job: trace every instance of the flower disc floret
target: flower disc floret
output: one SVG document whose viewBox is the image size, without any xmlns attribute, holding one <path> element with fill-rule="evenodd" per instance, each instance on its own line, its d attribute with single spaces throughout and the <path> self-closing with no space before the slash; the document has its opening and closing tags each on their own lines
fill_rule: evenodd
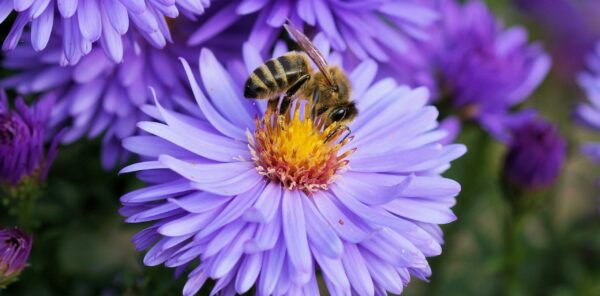
<svg viewBox="0 0 600 296">
<path fill-rule="evenodd" d="M 344 159 L 354 150 L 349 150 L 338 156 L 340 149 L 352 139 L 345 136 L 341 141 L 337 141 L 344 135 L 346 130 L 343 125 L 335 123 L 325 127 L 322 120 L 313 121 L 309 116 L 301 116 L 300 112 L 301 104 L 296 104 L 295 108 L 291 108 L 283 115 L 276 114 L 271 109 L 267 110 L 262 120 L 256 119 L 256 130 L 253 137 L 248 135 L 252 157 L 260 174 L 290 190 L 299 189 L 308 194 L 320 189 L 326 190 L 338 171 L 348 165 L 348 160 Z M 310 104 L 304 104 L 304 114 L 309 114 Z"/>
</svg>

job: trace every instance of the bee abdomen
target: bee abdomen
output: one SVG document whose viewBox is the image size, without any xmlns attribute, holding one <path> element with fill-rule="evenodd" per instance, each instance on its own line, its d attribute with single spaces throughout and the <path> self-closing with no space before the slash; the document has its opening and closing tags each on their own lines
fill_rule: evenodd
<svg viewBox="0 0 600 296">
<path fill-rule="evenodd" d="M 246 82 L 244 92 L 245 98 L 269 98 L 284 91 L 299 78 L 309 70 L 308 66 L 308 62 L 302 54 L 292 52 L 268 61 L 254 70 Z"/>
</svg>

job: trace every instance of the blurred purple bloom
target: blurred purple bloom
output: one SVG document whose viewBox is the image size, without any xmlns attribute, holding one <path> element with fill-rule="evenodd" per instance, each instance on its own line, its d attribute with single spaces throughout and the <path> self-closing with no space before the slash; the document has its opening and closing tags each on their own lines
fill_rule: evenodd
<svg viewBox="0 0 600 296">
<path fill-rule="evenodd" d="M 202 14 L 205 8 L 210 5 L 210 0 L 104 0 L 3 0 L 0 4 L 0 24 L 14 11 L 18 14 L 16 19 L 3 45 L 3 50 L 11 50 L 15 48 L 21 39 L 24 28 L 30 23 L 30 38 L 32 48 L 37 51 L 45 49 L 51 37 L 62 39 L 60 58 L 61 64 L 76 64 L 82 57 L 91 52 L 93 48 L 92 44 L 99 41 L 103 50 L 110 59 L 115 62 L 122 62 L 124 51 L 125 34 L 130 31 L 130 22 L 132 22 L 136 32 L 143 36 L 149 43 L 158 48 L 164 47 L 171 38 L 167 18 L 177 18 L 180 12 L 187 15 Z"/>
<path fill-rule="evenodd" d="M 14 51 L 7 53 L 2 66 L 18 72 L 0 82 L 1 86 L 14 88 L 20 94 L 43 93 L 43 96 L 57 96 L 57 103 L 52 111 L 49 128 L 54 132 L 66 126 L 66 132 L 61 142 L 67 144 L 79 139 L 85 135 L 90 138 L 95 138 L 104 132 L 102 163 L 105 168 L 112 168 L 118 161 L 126 159 L 129 154 L 121 148 L 121 140 L 136 133 L 136 123 L 146 118 L 140 107 L 146 103 L 151 96 L 150 87 L 160 96 L 170 98 L 163 103 L 170 108 L 188 109 L 194 103 L 191 94 L 187 89 L 187 79 L 178 61 L 178 57 L 190 57 L 198 51 L 179 43 L 168 44 L 164 49 L 157 49 L 135 34 L 131 34 L 131 38 L 124 40 L 124 59 L 122 63 L 116 64 L 104 54 L 100 48 L 96 46 L 75 66 L 63 67 L 58 64 L 62 51 L 60 43 L 52 39 L 45 51 L 37 52 L 26 45 L 17 47 Z M 178 20 L 176 24 L 181 28 L 174 32 L 175 40 L 185 39 L 189 36 L 186 30 L 191 22 Z M 225 58 L 232 48 L 239 52 L 241 40 L 237 46 L 231 42 L 215 44 Z"/>
<path fill-rule="evenodd" d="M 594 51 L 588 56 L 587 61 L 588 71 L 579 75 L 578 80 L 579 83 L 586 93 L 590 103 L 580 104 L 576 107 L 575 112 L 576 120 L 583 125 L 600 132 L 600 43 L 598 43 Z M 600 142 L 585 144 L 582 151 L 593 159 L 600 162 Z"/>
<path fill-rule="evenodd" d="M 121 212 L 129 223 L 153 222 L 150 226 L 136 235 L 133 240 L 138 250 L 148 250 L 143 262 L 150 266 L 162 264 L 182 270 L 187 266 L 194 265 L 183 291 L 184 295 L 194 295 L 209 277 L 217 281 L 212 293 L 234 294 L 246 292 L 255 284 L 257 295 L 286 294 L 319 295 L 315 271 L 318 267 L 331 294 L 400 294 L 412 275 L 425 280 L 431 272 L 425 257 L 439 255 L 441 251 L 442 233 L 438 225 L 451 222 L 456 218 L 450 209 L 461 186 L 439 175 L 449 167 L 449 162 L 465 153 L 465 146 L 437 144 L 447 133 L 437 128 L 437 109 L 428 105 L 428 92 L 425 88 L 411 89 L 399 86 L 391 78 L 375 81 L 378 64 L 367 60 L 349 72 L 360 116 L 351 125 L 352 141 L 344 141 L 335 146 L 314 139 L 329 133 L 312 128 L 299 110 L 294 137 L 269 138 L 286 131 L 291 119 L 271 130 L 268 121 L 279 117 L 263 116 L 267 102 L 248 100 L 241 96 L 244 79 L 263 60 L 255 48 L 247 43 L 244 48 L 245 63 L 231 64 L 229 70 L 222 66 L 210 50 L 203 49 L 200 56 L 200 86 L 187 62 L 183 63 L 198 105 L 191 117 L 166 109 L 157 102 L 151 113 L 157 121 L 142 122 L 137 125 L 149 134 L 125 139 L 123 146 L 147 160 L 124 168 L 121 172 L 138 172 L 138 176 L 152 185 L 123 195 Z M 306 167 L 293 173 L 299 163 L 323 164 L 324 170 Z M 332 149 L 340 154 L 333 154 L 333 163 L 317 161 Z M 317 151 L 306 159 L 301 157 L 309 144 Z M 307 177 L 322 176 L 325 171 L 334 174 L 325 180 Z M 275 152 L 297 151 L 283 158 Z M 339 55 L 328 60 L 341 61 Z M 277 169 L 287 165 L 289 170 Z"/>
<path fill-rule="evenodd" d="M 463 5 L 453 1 L 437 1 L 442 15 L 436 38 L 432 43 L 433 76 L 438 78 L 437 92 L 441 100 L 448 100 L 463 118 L 475 120 L 495 136 L 504 140 L 506 127 L 513 119 L 509 109 L 525 100 L 537 87 L 545 77 L 550 67 L 550 58 L 542 49 L 540 44 L 527 44 L 527 33 L 523 27 L 505 28 L 481 1 L 470 1 Z"/>
<path fill-rule="evenodd" d="M 56 154 L 58 138 L 54 139 L 52 144 L 47 153 L 44 153 L 45 125 L 48 119 L 49 113 L 54 103 L 54 97 L 49 96 L 40 101 L 31 108 L 27 106 L 21 98 L 17 98 L 15 102 L 15 110 L 10 110 L 7 98 L 5 92 L 0 90 L 0 156 L 0 185 L 8 183 L 14 186 L 20 183 L 24 178 L 33 177 L 39 182 L 43 182 L 45 180 L 47 173 Z"/>
<path fill-rule="evenodd" d="M 566 0 L 555 0 L 551 1 L 543 0 L 518 0 L 517 4 L 525 14 L 538 22 L 541 28 L 540 32 L 547 42 L 554 61 L 554 68 L 559 77 L 572 82 L 574 76 L 584 68 L 584 58 L 587 53 L 593 49 L 596 40 L 600 39 L 600 5 L 600 1 L 594 0 L 580 0 L 576 1 Z"/>
<path fill-rule="evenodd" d="M 558 132 L 557 128 L 542 118 L 535 118 L 528 122 L 512 129 L 510 141 L 508 145 L 508 151 L 505 159 L 503 175 L 512 184 L 527 190 L 532 190 L 544 188 L 553 184 L 559 175 L 564 163 L 566 156 L 566 141 Z"/>
<path fill-rule="evenodd" d="M 255 21 L 247 39 L 252 45 L 261 50 L 270 48 L 274 40 L 280 33 L 286 18 L 298 27 L 310 26 L 319 32 L 323 32 L 332 46 L 337 51 L 347 51 L 360 60 L 371 58 L 381 62 L 393 61 L 394 56 L 406 52 L 411 39 L 423 40 L 428 37 L 426 28 L 436 20 L 437 16 L 435 12 L 428 8 L 419 0 L 370 0 L 364 1 L 306 0 L 277 1 L 273 0 L 244 0 L 240 1 L 230 1 L 229 5 L 223 7 L 201 26 L 189 39 L 189 44 L 198 45 L 211 38 L 218 35 L 221 31 L 245 16 L 255 16 Z"/>
<path fill-rule="evenodd" d="M 16 278 L 26 266 L 27 261 L 32 247 L 32 236 L 24 233 L 20 230 L 16 228 L 10 229 L 0 229 L 0 288 L 15 280 Z"/>
</svg>

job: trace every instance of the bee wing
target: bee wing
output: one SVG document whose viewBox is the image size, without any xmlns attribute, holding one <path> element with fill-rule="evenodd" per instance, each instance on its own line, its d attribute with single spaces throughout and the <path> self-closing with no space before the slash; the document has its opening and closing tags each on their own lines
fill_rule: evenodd
<svg viewBox="0 0 600 296">
<path fill-rule="evenodd" d="M 283 25 L 288 32 L 297 42 L 302 49 L 314 62 L 319 69 L 324 75 L 330 85 L 334 86 L 333 79 L 331 75 L 327 69 L 328 65 L 325 59 L 319 51 L 308 38 L 308 37 L 291 25 L 288 19 L 288 23 Z"/>
</svg>

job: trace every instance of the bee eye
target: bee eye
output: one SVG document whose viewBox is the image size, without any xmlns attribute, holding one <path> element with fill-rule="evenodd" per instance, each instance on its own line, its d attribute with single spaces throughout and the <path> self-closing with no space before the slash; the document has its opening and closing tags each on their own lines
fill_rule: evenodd
<svg viewBox="0 0 600 296">
<path fill-rule="evenodd" d="M 345 107 L 339 107 L 341 108 L 337 108 L 332 111 L 329 116 L 332 121 L 337 122 L 335 121 L 340 121 L 344 119 L 346 117 L 347 111 Z"/>
</svg>

